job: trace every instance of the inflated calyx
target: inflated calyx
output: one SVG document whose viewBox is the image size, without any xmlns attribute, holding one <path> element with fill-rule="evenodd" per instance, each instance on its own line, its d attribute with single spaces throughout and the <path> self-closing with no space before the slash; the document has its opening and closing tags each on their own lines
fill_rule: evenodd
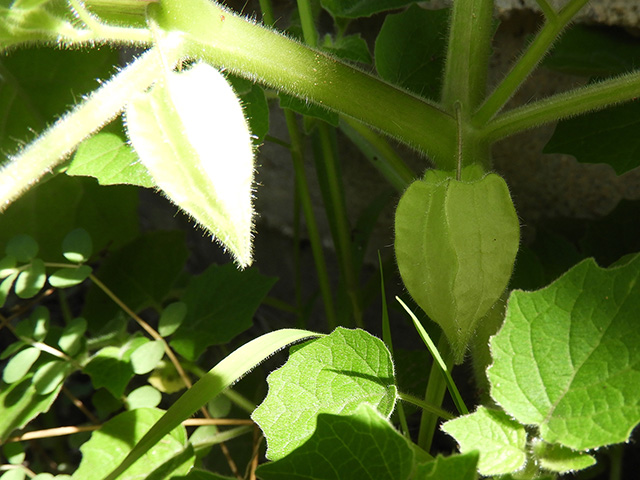
<svg viewBox="0 0 640 480">
<path fill-rule="evenodd" d="M 519 242 L 519 221 L 505 181 L 498 175 L 492 173 L 471 182 L 459 181 L 442 172 L 429 170 L 423 179 L 413 182 L 404 193 L 397 208 L 395 220 L 395 248 L 398 266 L 405 286 L 415 301 L 443 330 L 453 350 L 455 362 L 461 364 L 468 344 L 478 322 L 503 293 L 511 276 Z"/>
</svg>

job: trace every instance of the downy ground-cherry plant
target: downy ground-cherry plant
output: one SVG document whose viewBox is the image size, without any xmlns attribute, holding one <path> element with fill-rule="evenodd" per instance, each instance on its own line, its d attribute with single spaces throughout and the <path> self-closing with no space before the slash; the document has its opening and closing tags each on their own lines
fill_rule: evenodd
<svg viewBox="0 0 640 480">
<path fill-rule="evenodd" d="M 471 480 L 484 477 L 507 480 L 632 478 L 637 470 L 633 430 L 640 421 L 640 270 L 637 202 L 623 201 L 607 218 L 582 222 L 577 230 L 539 230 L 535 240 L 524 234 L 508 183 L 494 164 L 494 146 L 544 125 L 556 125 L 544 152 L 570 154 L 580 163 L 605 163 L 620 176 L 639 167 L 640 40 L 631 31 L 590 27 L 573 21 L 589 0 L 538 0 L 537 27 L 507 70 L 496 76 L 489 71 L 499 25 L 492 0 L 455 0 L 444 10 L 407 0 L 263 0 L 233 6 L 208 0 L 4 0 L 0 7 L 0 245 L 0 366 L 0 479 L 106 480 L 307 479 Z M 291 250 L 273 248 L 266 254 L 278 263 L 294 265 L 289 279 L 264 274 L 257 245 L 262 225 L 254 205 L 271 187 L 260 183 L 260 151 L 271 143 L 285 150 L 293 183 Z M 366 195 L 346 187 L 342 167 L 354 151 L 368 162 L 383 186 L 356 219 L 348 213 L 349 195 Z M 562 92 L 515 102 L 515 95 L 537 69 L 559 70 L 584 77 Z M 187 230 L 153 227 L 150 199 L 188 219 Z M 367 253 L 367 245 L 387 205 L 396 211 L 384 249 Z M 225 261 L 203 263 L 193 251 L 226 251 Z M 323 210 L 314 199 L 312 183 L 317 181 Z M 282 296 L 277 284 L 288 281 L 294 287 Z M 273 117 L 282 119 L 280 130 L 269 126 Z"/>
</svg>

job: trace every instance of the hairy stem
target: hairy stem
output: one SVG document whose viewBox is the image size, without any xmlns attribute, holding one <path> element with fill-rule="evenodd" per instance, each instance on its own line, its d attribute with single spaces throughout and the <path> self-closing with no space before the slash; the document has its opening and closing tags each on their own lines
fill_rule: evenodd
<svg viewBox="0 0 640 480">
<path fill-rule="evenodd" d="M 64 160 L 83 140 L 100 129 L 104 125 L 119 114 L 129 100 L 150 86 L 157 77 L 161 56 L 158 48 L 153 48 L 116 75 L 48 129 L 35 140 L 7 162 L 0 171 L 0 211 L 4 210 L 8 205 Z M 177 61 L 179 48 L 166 47 L 162 51 L 165 60 Z"/>
<path fill-rule="evenodd" d="M 487 125 L 481 133 L 487 142 L 494 142 L 537 126 L 607 107 L 613 104 L 632 100 L 640 96 L 640 71 L 635 71 L 616 78 L 610 79 L 567 92 L 561 93 L 502 114 Z"/>
<path fill-rule="evenodd" d="M 486 100 L 473 117 L 474 124 L 479 126 L 487 123 L 502 109 L 507 102 L 522 85 L 525 80 L 537 66 L 572 19 L 589 0 L 571 0 L 557 15 L 547 16 L 545 24 L 527 49 L 507 75 Z"/>
<path fill-rule="evenodd" d="M 151 6 L 151 10 L 161 27 L 168 31 L 176 30 L 185 32 L 190 54 L 241 75 L 355 118 L 429 154 L 437 162 L 449 162 L 455 147 L 455 122 L 453 117 L 432 104 L 323 53 L 308 47 L 269 29 L 249 21 L 205 0 L 184 1 L 180 0 L 168 0 Z"/>
<path fill-rule="evenodd" d="M 459 102 L 470 110 L 474 110 L 484 98 L 486 91 L 487 74 L 489 57 L 491 52 L 493 0 L 467 0 L 453 2 L 451 22 L 443 83 L 442 104 L 449 112 L 453 112 L 454 104 Z"/>
</svg>

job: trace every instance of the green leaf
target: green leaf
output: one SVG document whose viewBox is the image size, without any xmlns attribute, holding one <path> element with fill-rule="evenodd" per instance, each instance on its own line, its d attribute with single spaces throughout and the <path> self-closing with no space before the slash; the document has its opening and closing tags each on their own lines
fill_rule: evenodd
<svg viewBox="0 0 640 480">
<path fill-rule="evenodd" d="M 73 368 L 68 362 L 60 360 L 53 360 L 43 365 L 39 366 L 33 376 L 33 384 L 37 393 L 41 395 L 49 394 L 57 390 L 62 384 L 66 378 L 71 372 Z"/>
<path fill-rule="evenodd" d="M 345 17 L 350 18 L 367 17 L 379 12 L 387 10 L 396 9 L 412 3 L 416 0 L 321 0 L 321 5 L 335 17 Z"/>
<path fill-rule="evenodd" d="M 45 182 L 41 182 L 9 206 L 0 217 L 0 244 L 19 233 L 28 233 L 36 239 L 40 246 L 39 256 L 49 261 L 63 261 L 60 246 L 67 233 L 78 227 L 84 228 L 92 236 L 95 251 L 118 248 L 133 237 L 138 231 L 138 214 L 137 210 L 138 194 L 136 188 L 127 186 L 100 187 L 94 179 L 58 175 Z"/>
<path fill-rule="evenodd" d="M 10 275 L 4 279 L 0 285 L 0 307 L 4 306 L 7 298 L 20 272 L 17 272 Z"/>
<path fill-rule="evenodd" d="M 34 347 L 29 347 L 15 354 L 6 365 L 3 370 L 2 377 L 3 381 L 8 384 L 12 384 L 23 379 L 40 356 L 41 350 Z"/>
<path fill-rule="evenodd" d="M 26 480 L 26 473 L 24 470 L 20 469 L 12 469 L 2 474 L 0 478 L 2 480 Z"/>
<path fill-rule="evenodd" d="M 164 80 L 129 104 L 126 109 L 128 135 L 141 161 L 170 200 L 186 212 L 231 252 L 240 267 L 247 267 L 252 261 L 252 239 L 253 217 L 252 195 L 254 166 L 251 137 L 239 99 L 223 75 L 207 64 L 201 63 L 182 73 L 168 72 Z"/>
<path fill-rule="evenodd" d="M 137 409 L 120 414 L 107 422 L 98 430 L 93 433 L 90 440 L 82 445 L 81 450 L 83 456 L 79 467 L 73 475 L 72 479 L 83 480 L 99 480 L 103 478 L 105 472 L 121 462 L 132 448 L 162 416 L 164 412 L 156 409 Z M 147 477 L 149 473 L 171 459 L 175 455 L 180 453 L 185 449 L 187 440 L 185 427 L 179 426 L 167 435 L 121 475 L 118 480 L 136 480 Z M 169 479 L 173 474 L 178 475 L 186 474 L 194 464 L 195 456 L 191 455 L 190 462 L 180 464 L 177 469 L 166 473 Z"/>
<path fill-rule="evenodd" d="M 145 22 L 145 16 L 146 8 L 151 2 L 136 0 L 131 1 L 127 0 L 119 0 L 117 3 L 110 0 L 92 0 L 87 6 L 94 15 L 104 22 L 113 25 L 124 25 L 128 28 L 135 28 L 133 27 L 143 28 L 147 26 Z"/>
<path fill-rule="evenodd" d="M 235 93 L 240 96 L 248 94 L 252 91 L 254 84 L 251 80 L 235 75 L 227 71 L 223 72 L 223 73 L 227 81 L 232 87 Z"/>
<path fill-rule="evenodd" d="M 187 388 L 184 382 L 176 370 L 174 365 L 170 362 L 164 361 L 160 361 L 152 373 L 148 378 L 148 382 L 157 389 L 162 392 L 171 394 Z"/>
<path fill-rule="evenodd" d="M 396 401 L 396 390 L 391 357 L 383 342 L 364 331 L 338 328 L 332 334 L 293 349 L 289 359 L 284 366 L 270 374 L 268 378 L 269 392 L 263 403 L 253 412 L 252 417 L 262 430 L 267 440 L 268 449 L 266 455 L 271 460 L 277 460 L 286 456 L 309 439 L 316 427 L 316 417 L 321 413 L 327 413 L 348 415 L 356 411 L 361 403 L 369 403 L 387 417 L 391 414 Z"/>
<path fill-rule="evenodd" d="M 258 85 L 252 84 L 248 92 L 240 95 L 245 115 L 247 119 L 252 136 L 252 144 L 258 146 L 262 144 L 269 129 L 269 108 L 264 90 Z"/>
<path fill-rule="evenodd" d="M 122 396 L 129 381 L 134 375 L 133 369 L 130 362 L 125 349 L 113 346 L 109 346 L 102 349 L 97 352 L 83 369 L 84 373 L 90 376 L 95 389 L 104 387 L 112 393 L 114 397 L 118 398 Z"/>
<path fill-rule="evenodd" d="M 231 401 L 228 397 L 224 396 L 218 396 L 207 403 L 206 407 L 208 411 L 212 418 L 223 418 L 228 416 L 231 410 L 232 405 Z"/>
<path fill-rule="evenodd" d="M 596 464 L 596 459 L 590 455 L 580 452 L 575 451 L 557 444 L 551 445 L 537 439 L 533 443 L 533 451 L 538 462 L 544 470 L 560 473 L 567 473 L 585 469 Z"/>
<path fill-rule="evenodd" d="M 275 282 L 275 278 L 263 276 L 255 269 L 239 271 L 231 264 L 221 266 L 213 265 L 202 274 L 191 279 L 181 300 L 187 305 L 187 313 L 183 322 L 174 334 L 170 344 L 176 351 L 189 360 L 196 360 L 208 346 L 224 344 L 251 326 L 254 313 Z"/>
<path fill-rule="evenodd" d="M 91 176 L 96 178 L 99 184 L 103 185 L 124 184 L 136 185 L 149 188 L 155 187 L 155 183 L 146 168 L 140 163 L 136 154 L 123 138 L 113 132 L 100 132 L 81 143 L 65 171 L 66 175 L 77 176 Z"/>
<path fill-rule="evenodd" d="M 183 302 L 175 302 L 168 305 L 163 309 L 158 322 L 158 333 L 163 337 L 169 336 L 175 332 L 183 322 L 186 316 L 188 310 L 187 305 Z"/>
<path fill-rule="evenodd" d="M 210 425 L 208 426 L 201 426 L 195 429 L 189 439 L 190 443 L 193 445 L 198 457 L 202 458 L 209 454 L 211 451 L 210 447 L 220 442 L 219 440 L 222 433 L 215 425 Z M 220 399 L 225 397 L 219 396 Z M 225 439 L 220 441 L 226 441 Z M 225 431 L 227 432 L 231 429 Z"/>
<path fill-rule="evenodd" d="M 114 397 L 106 388 L 100 388 L 95 391 L 91 398 L 91 402 L 97 411 L 98 415 L 102 418 L 106 417 L 110 414 L 121 409 L 123 405 L 121 400 Z"/>
<path fill-rule="evenodd" d="M 25 453 L 23 444 L 20 442 L 14 442 L 3 445 L 2 450 L 5 457 L 10 464 L 20 464 L 24 462 L 25 458 Z"/>
<path fill-rule="evenodd" d="M 123 303 L 136 312 L 150 306 L 159 306 L 182 270 L 188 256 L 188 252 L 184 241 L 185 233 L 176 231 L 157 231 L 141 235 L 106 258 L 95 274 Z M 87 295 L 83 316 L 88 320 L 89 330 L 95 332 L 118 314 L 120 307 L 107 297 L 99 287 L 93 284 Z"/>
<path fill-rule="evenodd" d="M 246 425 L 220 430 L 214 426 L 203 426 L 196 429 L 190 438 L 190 440 L 199 458 L 205 458 L 211 451 L 211 447 L 243 436 L 247 436 L 252 433 L 252 427 Z"/>
<path fill-rule="evenodd" d="M 16 429 L 22 428 L 41 413 L 48 411 L 50 407 L 58 395 L 61 388 L 61 384 L 54 390 L 46 394 L 38 394 L 35 389 L 32 383 L 32 374 L 30 374 L 20 382 L 9 385 L 0 382 L 0 405 L 4 406 L 0 417 L 0 441 L 6 440 L 12 433 Z"/>
<path fill-rule="evenodd" d="M 477 480 L 478 451 L 474 451 L 461 455 L 454 455 L 447 457 L 439 455 L 432 461 L 424 464 L 418 465 L 414 479 L 419 480 Z"/>
<path fill-rule="evenodd" d="M 491 395 L 509 414 L 522 423 L 538 426 L 541 438 L 550 443 L 558 443 L 576 450 L 584 450 L 625 441 L 640 420 L 640 332 L 637 327 L 637 314 L 640 308 L 640 255 L 619 268 L 601 269 L 590 259 L 583 261 L 546 288 L 535 292 L 514 291 L 510 296 L 504 325 L 490 343 L 495 363 L 487 370 L 492 387 Z"/>
<path fill-rule="evenodd" d="M 108 79 L 113 73 L 113 66 L 119 64 L 119 50 L 106 47 L 80 50 L 43 48 L 37 46 L 12 50 L 11 55 L 4 55 L 0 66 L 3 72 L 0 82 L 0 152 L 14 152 L 24 141 L 33 137 L 33 132 L 41 131 L 57 117 L 63 114 L 85 94 L 90 92 L 99 86 L 97 79 Z"/>
<path fill-rule="evenodd" d="M 75 263 L 83 263 L 87 261 L 91 255 L 93 247 L 93 243 L 90 235 L 84 228 L 77 228 L 68 233 L 63 240 L 62 245 L 63 256 L 69 261 Z"/>
<path fill-rule="evenodd" d="M 394 480 L 409 479 L 414 467 L 414 453 L 408 441 L 393 428 L 385 417 L 373 405 L 362 404 L 354 410 L 342 415 L 322 413 L 317 416 L 317 424 L 308 439 L 288 454 L 276 461 L 259 466 L 256 472 L 259 477 L 265 480 L 304 480 L 313 478 L 315 480 L 335 480 L 364 478 L 381 480 L 385 479 Z"/>
<path fill-rule="evenodd" d="M 147 342 L 136 349 L 131 355 L 130 360 L 134 373 L 141 375 L 151 372 L 158 364 L 164 355 L 164 342 L 157 340 L 153 341 Z"/>
<path fill-rule="evenodd" d="M 461 363 L 477 322 L 501 296 L 510 278 L 519 244 L 519 222 L 506 184 L 502 178 L 494 174 L 487 175 L 480 180 L 467 183 L 444 177 L 444 172 L 428 171 L 423 180 L 418 180 L 411 184 L 400 199 L 395 218 L 395 247 L 397 263 L 405 286 L 415 301 L 443 330 L 451 346 L 456 363 Z"/>
<path fill-rule="evenodd" d="M 81 265 L 76 268 L 62 268 L 57 270 L 49 276 L 48 281 L 51 286 L 57 288 L 68 288 L 79 284 L 85 281 L 91 274 L 93 270 L 89 265 Z"/>
<path fill-rule="evenodd" d="M 129 410 L 134 410 L 140 408 L 153 408 L 159 405 L 162 398 L 161 393 L 150 385 L 145 385 L 132 391 L 127 397 L 127 405 Z"/>
<path fill-rule="evenodd" d="M 450 13 L 449 9 L 433 10 L 426 10 L 414 4 L 401 13 L 387 15 L 375 43 L 375 60 L 376 68 L 380 76 L 391 83 L 401 86 L 419 95 L 435 100 L 439 99 L 446 46 L 446 38 L 443 32 L 447 29 Z"/>
<path fill-rule="evenodd" d="M 329 34 L 325 35 L 322 46 L 324 50 L 342 59 L 360 63 L 371 64 L 371 54 L 366 41 L 359 33 L 351 35 L 341 36 L 334 40 Z"/>
<path fill-rule="evenodd" d="M 39 7 L 51 1 L 52 0 L 14 0 L 10 7 L 13 9 L 30 9 Z"/>
<path fill-rule="evenodd" d="M 280 91 L 278 94 L 280 108 L 286 108 L 305 116 L 310 117 L 317 118 L 335 126 L 339 126 L 339 115 L 335 112 L 329 110 L 317 104 L 308 102 Z"/>
<path fill-rule="evenodd" d="M 48 309 L 42 305 L 38 305 L 32 312 L 28 319 L 20 321 L 17 325 L 15 332 L 18 337 L 27 338 L 36 341 L 40 341 L 44 340 L 49 330 L 50 314 Z"/>
<path fill-rule="evenodd" d="M 151 472 L 145 475 L 145 480 L 165 480 L 168 478 L 174 479 L 173 472 L 184 473 L 190 470 L 195 462 L 195 452 L 193 446 L 189 442 L 185 448 L 166 460 L 163 464 L 156 468 Z"/>
<path fill-rule="evenodd" d="M 63 330 L 58 341 L 58 344 L 64 353 L 70 356 L 76 355 L 80 350 L 82 346 L 85 332 L 87 328 L 87 321 L 83 318 L 79 317 L 72 320 Z"/>
<path fill-rule="evenodd" d="M 603 77 L 622 74 L 638 67 L 640 60 L 640 42 L 636 36 L 618 27 L 613 27 L 574 25 L 564 33 L 555 43 L 553 49 L 545 59 L 543 65 L 548 68 L 575 75 Z"/>
<path fill-rule="evenodd" d="M 31 261 L 37 254 L 39 250 L 39 246 L 36 240 L 28 234 L 21 234 L 13 237 L 7 242 L 5 249 L 5 253 L 16 260 L 25 263 Z"/>
<path fill-rule="evenodd" d="M 0 260 L 0 279 L 3 279 L 11 275 L 17 271 L 16 267 L 17 263 L 15 258 L 11 256 L 6 256 Z"/>
<path fill-rule="evenodd" d="M 640 166 L 640 157 L 637 153 L 640 149 L 640 139 L 636 133 L 640 127 L 640 102 L 636 101 L 596 112 L 560 121 L 557 126 L 552 137 L 544 148 L 543 153 L 560 153 L 572 155 L 581 163 L 607 163 L 620 175 Z"/>
<path fill-rule="evenodd" d="M 178 477 L 173 477 L 172 480 L 236 480 L 236 477 L 230 477 L 224 476 L 207 471 L 198 469 L 192 469 L 187 475 Z"/>
<path fill-rule="evenodd" d="M 29 345 L 23 341 L 19 340 L 0 351 L 0 360 L 4 360 L 4 359 L 8 358 L 18 352 L 26 346 Z"/>
<path fill-rule="evenodd" d="M 304 330 L 284 329 L 263 335 L 245 344 L 224 359 L 202 377 L 176 401 L 172 405 L 166 413 L 135 446 L 130 453 L 104 480 L 114 480 L 170 431 L 192 415 L 196 411 L 269 356 L 290 344 L 304 339 L 317 336 L 318 334 Z"/>
<path fill-rule="evenodd" d="M 493 410 L 480 406 L 474 413 L 451 420 L 442 425 L 442 430 L 455 438 L 462 454 L 478 450 L 480 455 L 477 468 L 480 474 L 487 476 L 501 475 L 518 471 L 525 465 L 527 458 L 526 452 L 527 435 L 523 426 L 501 411 Z"/>
<path fill-rule="evenodd" d="M 43 8 L 42 2 L 37 0 L 17 0 L 10 5 L 9 0 L 5 0 L 2 4 L 9 8 L 1 8 L 0 13 L 2 17 L 0 36 L 3 52 L 16 45 L 34 43 L 39 39 L 44 40 L 50 40 L 54 37 L 56 32 L 69 28 L 64 10 L 60 11 L 60 4 L 56 2 L 57 13 L 48 8 Z M 14 474 L 8 473 L 5 478 L 14 478 Z M 46 2 L 50 4 L 55 2 Z"/>
</svg>

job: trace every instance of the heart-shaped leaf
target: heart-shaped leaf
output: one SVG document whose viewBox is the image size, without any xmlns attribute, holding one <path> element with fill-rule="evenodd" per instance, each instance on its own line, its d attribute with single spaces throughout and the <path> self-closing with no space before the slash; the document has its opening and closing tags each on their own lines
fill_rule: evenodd
<svg viewBox="0 0 640 480">
<path fill-rule="evenodd" d="M 640 422 L 640 339 L 637 319 L 640 308 L 640 256 L 636 256 L 625 265 L 603 270 L 591 259 L 583 261 L 546 288 L 534 292 L 514 291 L 510 296 L 504 325 L 490 343 L 494 361 L 488 372 L 492 397 L 513 417 L 523 424 L 537 425 L 542 439 L 549 443 L 557 443 L 576 450 L 585 450 L 626 441 L 634 427 Z"/>
<path fill-rule="evenodd" d="M 454 437 L 458 442 L 462 453 L 478 450 L 480 454 L 478 470 L 481 474 L 486 476 L 506 474 L 517 471 L 523 467 L 527 459 L 526 450 L 526 444 L 527 438 L 524 426 L 513 420 L 503 412 L 480 407 L 477 411 L 471 414 L 463 416 L 447 422 L 442 426 L 443 430 Z"/>
<path fill-rule="evenodd" d="M 391 357 L 383 342 L 364 331 L 338 328 L 331 334 L 298 347 L 293 347 L 288 363 L 268 376 L 269 392 L 264 402 L 253 412 L 252 417 L 262 429 L 267 439 L 268 447 L 266 455 L 271 461 L 282 458 L 304 443 L 315 432 L 317 416 L 322 413 L 347 415 L 356 411 L 361 404 L 366 403 L 373 405 L 385 416 L 389 416 L 395 404 L 396 392 Z"/>
</svg>

